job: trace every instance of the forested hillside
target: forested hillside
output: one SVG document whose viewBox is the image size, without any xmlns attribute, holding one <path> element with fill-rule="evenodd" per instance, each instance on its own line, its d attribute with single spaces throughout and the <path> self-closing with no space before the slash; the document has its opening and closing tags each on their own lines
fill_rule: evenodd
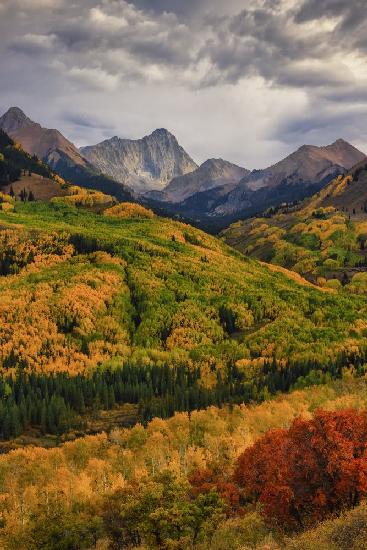
<svg viewBox="0 0 367 550">
<path fill-rule="evenodd" d="M 328 377 L 340 377 L 344 367 L 352 364 L 358 373 L 366 356 L 366 298 L 328 289 L 322 291 L 289 272 L 280 273 L 240 255 L 218 240 L 188 226 L 154 216 L 152 212 L 133 204 L 111 206 L 111 197 L 71 188 L 71 196 L 54 198 L 50 203 L 16 201 L 13 212 L 0 212 L 0 255 L 0 359 L 3 376 L 2 437 L 8 439 L 36 425 L 43 433 L 60 434 L 83 424 L 83 415 L 94 409 L 113 408 L 115 404 L 136 403 L 140 419 L 147 420 L 156 414 L 165 417 L 177 410 L 190 410 L 216 404 L 260 401 L 276 391 L 288 391 L 300 377 L 310 376 L 320 381 Z"/>
<path fill-rule="evenodd" d="M 33 334 L 23 348 L 13 341 L 15 358 L 11 364 L 6 347 L 2 349 L 3 361 L 10 361 L 7 367 L 17 366 L 18 360 L 26 370 L 78 373 L 92 370 L 105 359 L 137 354 L 143 362 L 166 361 L 179 364 L 182 359 L 202 368 L 209 381 L 211 372 L 220 369 L 224 361 L 218 358 L 226 348 L 228 357 L 237 357 L 257 365 L 258 358 L 326 360 L 332 350 L 350 348 L 350 337 L 356 345 L 364 344 L 363 330 L 358 326 L 365 315 L 366 302 L 364 298 L 321 291 L 301 279 L 293 281 L 292 274 L 281 274 L 238 254 L 216 239 L 188 226 L 162 218 L 140 216 L 132 204 L 130 217 L 96 214 L 65 202 L 80 204 L 78 195 L 55 199 L 51 203 L 17 204 L 13 213 L 1 213 L 1 290 L 4 296 L 17 300 L 16 319 L 20 328 L 6 334 L 23 342 L 22 321 L 32 319 Z M 49 345 L 39 349 L 35 335 L 47 334 Z"/>
<path fill-rule="evenodd" d="M 282 396 L 257 406 L 237 406 L 178 414 L 167 420 L 156 418 L 145 427 L 141 425 L 88 437 L 48 450 L 32 447 L 16 450 L 0 457 L 0 546 L 6 549 L 31 550 L 68 548 L 73 550 L 138 548 L 142 550 L 235 550 L 239 549 L 278 550 L 361 550 L 367 543 L 365 528 L 366 508 L 364 504 L 334 520 L 336 511 L 349 507 L 350 497 L 357 506 L 366 491 L 365 479 L 358 453 L 364 452 L 365 435 L 358 440 L 358 451 L 353 446 L 353 434 L 366 425 L 366 383 L 345 380 L 336 384 L 316 387 Z M 297 457 L 297 447 L 291 447 L 287 457 L 299 460 L 297 489 L 309 495 L 308 506 L 289 509 L 289 493 L 294 473 L 279 460 L 279 451 L 288 438 L 296 438 L 297 433 L 301 439 L 302 458 Z M 265 484 L 269 475 L 273 476 L 266 498 L 254 496 L 249 490 L 253 478 L 249 475 L 245 484 L 240 478 L 246 467 L 246 460 L 251 460 L 253 476 L 259 471 Z M 358 492 L 350 493 L 350 483 L 354 483 L 356 463 L 360 474 Z M 299 508 L 303 526 L 294 525 Z M 313 414 L 318 406 L 329 412 Z M 304 476 L 313 476 L 314 484 L 306 482 Z M 306 530 L 314 527 L 325 517 L 315 532 Z M 321 463 L 328 464 L 328 470 L 318 468 Z M 286 521 L 276 521 L 282 512 Z M 349 413 L 334 412 L 347 408 Z"/>
<path fill-rule="evenodd" d="M 364 293 L 367 287 L 367 277 L 366 272 L 367 262 L 365 246 L 367 239 L 367 166 L 365 161 L 359 164 L 344 177 L 340 176 L 334 180 L 325 188 L 311 198 L 299 204 L 284 205 L 280 208 L 267 211 L 263 217 L 253 218 L 235 223 L 222 233 L 223 240 L 252 257 L 276 264 L 295 271 L 310 280 L 324 286 L 339 288 L 342 284 L 350 293 Z"/>
<path fill-rule="evenodd" d="M 217 239 L 186 225 L 156 216 L 152 211 L 131 203 L 116 204 L 111 196 L 68 186 L 68 195 L 51 198 L 50 202 L 16 200 L 5 194 L 1 199 L 12 207 L 0 210 L 0 434 L 0 546 L 7 550 L 86 549 L 114 550 L 122 548 L 173 550 L 234 550 L 241 547 L 283 549 L 307 548 L 318 535 L 305 530 L 317 521 L 325 520 L 317 532 L 329 544 L 330 532 L 341 532 L 345 523 L 358 522 L 365 512 L 363 505 L 332 523 L 331 516 L 361 503 L 367 494 L 367 484 L 361 481 L 356 492 L 350 495 L 367 443 L 367 426 L 364 412 L 315 412 L 320 406 L 328 411 L 366 408 L 365 375 L 367 355 L 366 297 L 343 290 L 317 287 L 295 273 L 246 258 Z M 344 468 L 350 484 L 339 485 L 338 474 L 328 481 L 329 492 L 318 493 L 318 483 L 325 487 L 324 470 L 317 467 L 319 454 L 327 458 L 331 472 Z M 308 457 L 301 445 L 313 430 L 317 435 Z M 326 439 L 339 442 L 337 450 L 319 444 Z M 310 496 L 305 507 L 299 497 L 307 486 Z M 309 490 L 307 478 L 316 475 L 315 487 Z M 277 393 L 295 391 L 288 396 L 272 398 Z M 298 448 L 302 449 L 302 469 L 299 461 Z M 263 475 L 260 489 L 255 479 Z"/>
</svg>

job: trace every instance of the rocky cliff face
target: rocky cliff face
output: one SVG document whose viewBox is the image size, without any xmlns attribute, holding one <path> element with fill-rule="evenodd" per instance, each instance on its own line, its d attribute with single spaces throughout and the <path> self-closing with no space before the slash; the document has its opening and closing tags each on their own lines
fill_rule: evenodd
<svg viewBox="0 0 367 550">
<path fill-rule="evenodd" d="M 167 185 L 161 195 L 156 194 L 151 197 L 173 203 L 180 203 L 193 196 L 198 193 L 202 193 L 220 187 L 237 183 L 250 172 L 246 169 L 238 166 L 222 159 L 208 159 L 202 165 L 192 172 L 175 178 Z"/>
<path fill-rule="evenodd" d="M 138 193 L 143 193 L 153 189 L 161 190 L 175 177 L 191 172 L 198 166 L 179 144 L 174 135 L 164 129 L 157 129 L 150 135 L 138 140 L 123 139 L 114 137 L 94 146 L 85 147 L 81 149 L 82 154 L 96 167 L 116 180 L 128 185 Z"/>
<path fill-rule="evenodd" d="M 225 215 L 230 215 L 240 211 L 255 209 L 262 210 L 267 207 L 284 201 L 297 200 L 311 194 L 321 188 L 338 174 L 342 174 L 363 159 L 365 155 L 346 141 L 339 139 L 332 144 L 324 147 L 305 145 L 278 163 L 266 169 L 253 171 L 242 179 L 234 190 L 229 193 L 225 201 L 216 208 L 213 214 L 218 216 Z"/>
</svg>

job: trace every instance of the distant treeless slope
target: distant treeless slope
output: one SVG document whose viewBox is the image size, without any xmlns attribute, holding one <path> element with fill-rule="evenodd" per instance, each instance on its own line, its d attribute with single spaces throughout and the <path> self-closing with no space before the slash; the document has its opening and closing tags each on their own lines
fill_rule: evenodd
<svg viewBox="0 0 367 550">
<path fill-rule="evenodd" d="M 32 194 L 34 200 L 48 201 L 55 197 L 64 196 L 68 194 L 68 190 L 53 180 L 36 174 L 29 175 L 22 175 L 19 180 L 7 185 L 0 190 L 7 194 L 13 192 L 18 199 L 24 190 L 25 190 L 28 196 Z"/>
</svg>

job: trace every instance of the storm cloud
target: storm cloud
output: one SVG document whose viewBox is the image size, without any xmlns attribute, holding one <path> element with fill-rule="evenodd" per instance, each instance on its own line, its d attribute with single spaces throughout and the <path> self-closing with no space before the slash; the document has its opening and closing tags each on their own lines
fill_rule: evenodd
<svg viewBox="0 0 367 550">
<path fill-rule="evenodd" d="M 0 49 L 2 76 L 0 82 L 0 108 L 4 110 L 15 103 L 46 126 L 57 126 L 70 138 L 82 145 L 105 139 L 110 131 L 124 137 L 139 137 L 157 127 L 168 126 L 198 162 L 213 156 L 222 156 L 251 168 L 267 165 L 311 138 L 317 145 L 341 137 L 351 140 L 358 146 L 367 148 L 366 130 L 367 104 L 367 23 L 364 0 L 241 0 L 130 0 L 75 0 L 72 4 L 66 0 L 0 0 Z"/>
</svg>

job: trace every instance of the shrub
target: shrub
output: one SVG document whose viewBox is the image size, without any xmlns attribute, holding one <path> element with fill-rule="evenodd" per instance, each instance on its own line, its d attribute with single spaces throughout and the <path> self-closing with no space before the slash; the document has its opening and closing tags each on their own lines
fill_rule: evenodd
<svg viewBox="0 0 367 550">
<path fill-rule="evenodd" d="M 322 523 L 316 528 L 308 531 L 288 541 L 286 545 L 286 550 L 360 550 L 367 547 L 367 505 L 364 503 L 354 510 L 346 512 L 336 519 L 328 520 Z"/>
<path fill-rule="evenodd" d="M 105 210 L 104 214 L 109 217 L 128 218 L 153 218 L 155 214 L 151 210 L 144 207 L 138 204 L 131 203 L 125 202 L 126 203 L 121 203 L 114 206 Z"/>
</svg>

